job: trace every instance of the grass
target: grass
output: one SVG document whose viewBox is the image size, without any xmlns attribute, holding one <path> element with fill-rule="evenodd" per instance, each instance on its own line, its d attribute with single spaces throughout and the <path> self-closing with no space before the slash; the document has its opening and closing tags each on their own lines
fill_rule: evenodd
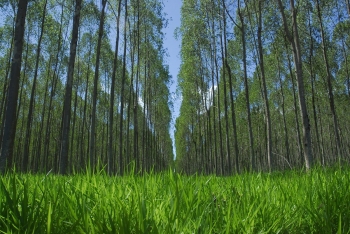
<svg viewBox="0 0 350 234">
<path fill-rule="evenodd" d="M 229 177 L 203 176 L 184 176 L 170 172 L 143 176 L 109 177 L 103 174 L 95 175 L 90 174 L 69 176 L 17 174 L 9 174 L 0 178 L 0 233 L 195 233 L 350 233 L 350 170 L 319 169 L 307 174 L 295 171 L 267 174 L 262 173 L 246 174 Z"/>
</svg>

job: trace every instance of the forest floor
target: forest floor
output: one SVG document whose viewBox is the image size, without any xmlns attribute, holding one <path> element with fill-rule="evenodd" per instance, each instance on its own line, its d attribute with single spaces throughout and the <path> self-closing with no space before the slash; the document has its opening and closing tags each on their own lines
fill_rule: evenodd
<svg viewBox="0 0 350 234">
<path fill-rule="evenodd" d="M 336 169 L 317 169 L 307 173 L 297 171 L 243 174 L 229 177 L 207 176 L 184 176 L 170 171 L 158 174 L 141 176 L 110 177 L 103 174 L 93 175 L 89 174 L 68 176 L 48 175 L 10 174 L 0 177 L 0 233 L 350 233 L 350 169 Z"/>
</svg>

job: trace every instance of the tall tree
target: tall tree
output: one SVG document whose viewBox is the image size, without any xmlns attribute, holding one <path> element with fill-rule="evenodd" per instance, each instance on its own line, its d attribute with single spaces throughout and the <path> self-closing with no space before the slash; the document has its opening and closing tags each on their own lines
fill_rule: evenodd
<svg viewBox="0 0 350 234">
<path fill-rule="evenodd" d="M 38 72 L 40 54 L 41 50 L 41 44 L 43 36 L 46 16 L 46 12 L 47 0 L 45 0 L 44 4 L 43 9 L 41 24 L 41 28 L 36 52 L 36 57 L 34 75 L 30 98 L 28 114 L 26 131 L 24 148 L 23 153 L 22 170 L 27 171 L 28 167 L 29 155 L 29 146 L 31 138 L 32 125 L 32 121 L 34 109 L 34 102 L 36 89 Z"/>
<path fill-rule="evenodd" d="M 262 6 L 263 0 L 259 0 L 258 5 L 258 30 L 257 34 L 258 42 L 259 66 L 261 74 L 261 75 L 263 90 L 263 97 L 265 105 L 266 123 L 266 135 L 267 149 L 267 153 L 269 169 L 271 171 L 274 167 L 274 160 L 272 154 L 272 137 L 271 120 L 270 111 L 266 81 L 265 71 L 264 58 L 263 48 L 262 37 Z"/>
<path fill-rule="evenodd" d="M 67 170 L 68 162 L 69 136 L 70 130 L 71 108 L 72 92 L 73 81 L 75 60 L 80 21 L 80 15 L 82 3 L 82 0 L 75 0 L 75 8 L 73 20 L 72 36 L 70 46 L 70 52 L 68 68 L 67 74 L 67 78 L 65 91 L 63 111 L 62 119 L 61 142 L 60 163 L 60 174 L 66 174 Z"/>
<path fill-rule="evenodd" d="M 21 67 L 23 45 L 25 26 L 25 21 L 27 10 L 28 0 L 19 0 L 16 18 L 16 22 L 14 38 L 14 50 L 12 58 L 10 75 L 10 79 L 7 97 L 5 119 L 4 132 L 2 141 L 2 145 L 0 159 L 0 173 L 4 173 L 8 169 L 12 167 L 13 148 L 15 136 L 17 121 L 16 113 L 18 96 Z"/>
<path fill-rule="evenodd" d="M 331 69 L 329 64 L 328 53 L 326 44 L 325 31 L 323 23 L 321 8 L 320 4 L 320 0 L 316 0 L 317 12 L 321 33 L 322 45 L 323 58 L 325 63 L 327 76 L 327 84 L 330 108 L 333 119 L 334 130 L 336 146 L 336 153 L 338 156 L 340 161 L 341 153 L 341 147 L 339 131 L 338 121 L 335 107 L 333 90 L 332 77 L 330 69 Z"/>
<path fill-rule="evenodd" d="M 93 96 L 92 98 L 93 106 L 92 104 L 91 123 L 91 129 L 90 138 L 91 136 L 90 145 L 90 167 L 93 171 L 95 164 L 95 153 L 96 139 L 95 141 L 96 135 L 96 116 L 97 96 L 97 92 L 99 79 L 100 59 L 101 48 L 101 44 L 104 28 L 105 15 L 105 11 L 107 0 L 102 0 L 102 8 L 100 18 L 100 22 L 98 32 L 98 39 L 96 51 L 95 76 L 94 74 Z"/>
<path fill-rule="evenodd" d="M 291 45 L 292 48 L 297 79 L 299 103 L 301 114 L 303 131 L 304 151 L 305 165 L 307 170 L 311 169 L 313 161 L 312 149 L 311 140 L 311 132 L 308 114 L 305 97 L 305 92 L 302 66 L 300 41 L 298 29 L 297 16 L 297 11 L 294 5 L 294 0 L 290 0 L 290 8 L 292 16 L 293 35 L 288 27 L 288 23 L 285 15 L 284 8 L 283 4 L 281 0 L 277 0 L 278 5 L 281 13 L 284 27 L 285 34 L 287 39 Z"/>
<path fill-rule="evenodd" d="M 123 153 L 124 148 L 123 145 L 123 132 L 124 112 L 124 94 L 126 78 L 126 62 L 127 34 L 127 22 L 126 24 L 128 17 L 128 2 L 129 1 L 125 0 L 124 7 L 125 7 L 124 20 L 124 30 L 123 28 L 124 36 L 124 41 L 123 58 L 122 79 L 121 88 L 120 113 L 119 134 L 120 134 L 119 139 L 119 175 L 123 175 L 124 171 L 124 167 L 123 160 L 124 162 Z"/>
<path fill-rule="evenodd" d="M 113 162 L 114 156 L 114 136 L 113 129 L 114 115 L 115 91 L 116 73 L 118 66 L 118 56 L 119 44 L 120 24 L 121 4 L 121 0 L 119 0 L 117 13 L 116 26 L 116 32 L 115 51 L 113 65 L 113 70 L 111 82 L 111 94 L 110 99 L 109 120 L 109 128 L 108 159 L 108 173 L 111 175 L 114 169 L 114 160 Z"/>
</svg>

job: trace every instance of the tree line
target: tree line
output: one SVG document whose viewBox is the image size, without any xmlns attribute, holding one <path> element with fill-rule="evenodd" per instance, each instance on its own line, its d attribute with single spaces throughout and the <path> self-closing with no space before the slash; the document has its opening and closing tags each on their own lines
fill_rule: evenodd
<svg viewBox="0 0 350 234">
<path fill-rule="evenodd" d="M 158 0 L 103 0 L 99 1 L 81 0 L 68 0 L 56 1 L 48 0 L 34 1 L 21 0 L 17 1 L 0 1 L 0 9 L 3 21 L 0 27 L 0 97 L 0 145 L 0 171 L 33 172 L 46 173 L 50 171 L 64 174 L 89 170 L 104 170 L 110 174 L 122 175 L 126 172 L 162 171 L 171 164 L 173 159 L 172 143 L 169 132 L 171 117 L 171 105 L 169 88 L 171 77 L 165 62 L 166 52 L 162 44 L 163 36 L 162 29 L 167 23 L 163 10 L 162 2 Z"/>
<path fill-rule="evenodd" d="M 267 171 L 300 168 L 310 169 L 315 165 L 328 165 L 349 163 L 350 135 L 349 123 L 350 85 L 350 68 L 349 64 L 350 44 L 350 0 L 344 0 L 276 0 L 272 1 L 260 0 L 184 0 L 181 12 L 181 26 L 177 29 L 178 36 L 182 38 L 181 51 L 182 62 L 179 75 L 179 89 L 183 98 L 179 117 L 176 121 L 176 168 L 185 173 L 200 173 L 225 175 L 247 171 Z"/>
</svg>

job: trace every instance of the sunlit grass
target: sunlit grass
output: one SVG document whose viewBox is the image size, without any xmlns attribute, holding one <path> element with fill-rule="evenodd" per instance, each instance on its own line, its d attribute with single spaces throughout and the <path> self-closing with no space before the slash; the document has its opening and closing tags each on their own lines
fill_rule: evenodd
<svg viewBox="0 0 350 234">
<path fill-rule="evenodd" d="M 0 178 L 0 233 L 194 233 L 350 233 L 350 170 L 320 169 L 309 173 L 303 173 L 295 171 L 267 174 L 260 173 L 246 174 L 229 177 L 203 176 L 184 176 L 170 172 L 166 173 L 140 176 L 111 177 L 104 175 L 79 174 L 71 176 L 15 174 L 10 174 Z"/>
</svg>

